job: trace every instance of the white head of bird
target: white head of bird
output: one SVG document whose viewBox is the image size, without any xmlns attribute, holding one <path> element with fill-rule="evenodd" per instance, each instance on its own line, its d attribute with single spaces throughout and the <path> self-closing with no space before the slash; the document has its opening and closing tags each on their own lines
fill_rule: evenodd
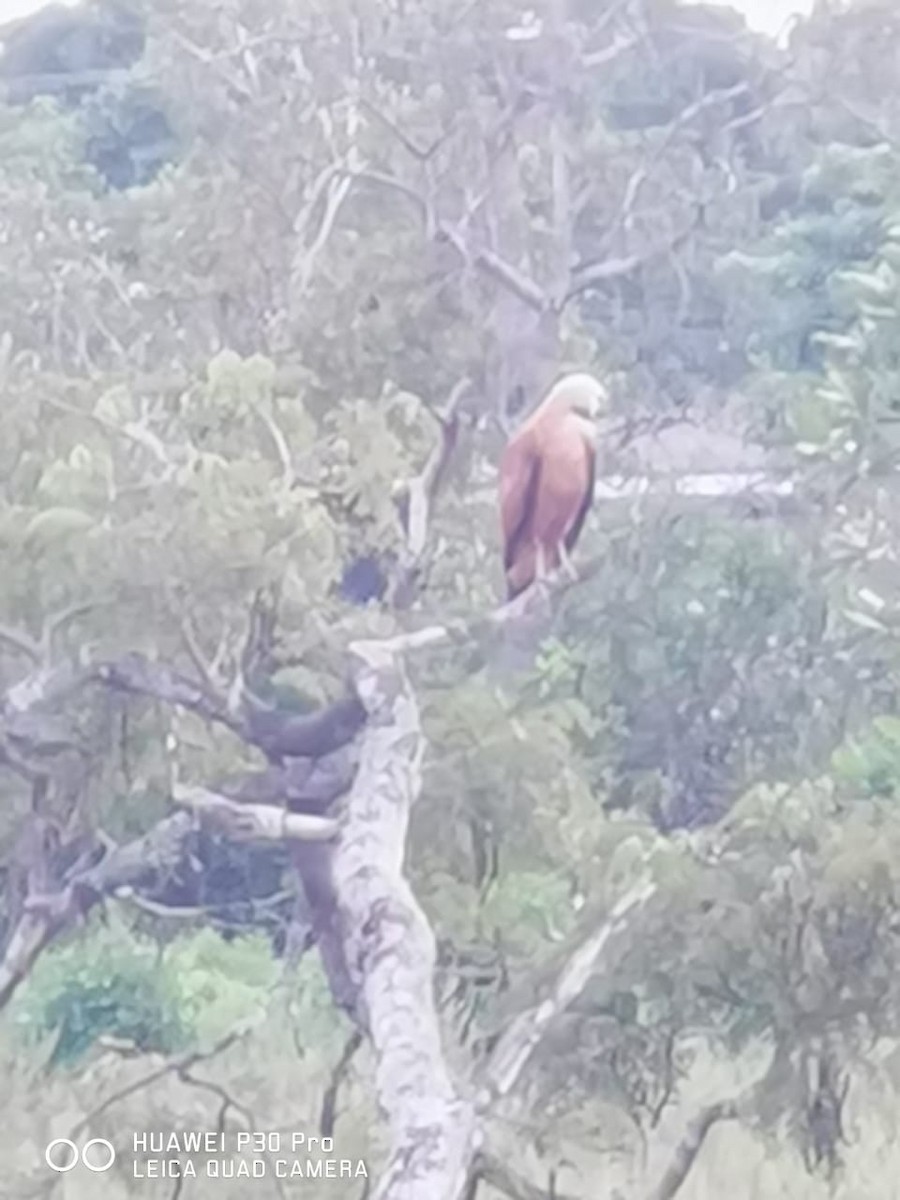
<svg viewBox="0 0 900 1200">
<path fill-rule="evenodd" d="M 603 384 L 593 375 L 583 372 L 566 374 L 553 386 L 547 398 L 548 405 L 563 407 L 574 414 L 592 422 L 598 420 L 608 407 L 608 394 Z"/>
</svg>

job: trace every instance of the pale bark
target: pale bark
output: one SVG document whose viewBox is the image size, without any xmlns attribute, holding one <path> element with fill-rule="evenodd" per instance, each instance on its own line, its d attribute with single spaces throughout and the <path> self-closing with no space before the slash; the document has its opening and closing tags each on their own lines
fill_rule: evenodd
<svg viewBox="0 0 900 1200">
<path fill-rule="evenodd" d="M 266 804 L 251 804 L 235 801 L 204 787 L 177 785 L 173 786 L 173 798 L 176 803 L 191 810 L 199 820 L 236 841 L 258 840 L 263 841 L 325 841 L 335 836 L 338 829 L 338 821 L 329 817 L 289 812 L 284 808 Z"/>
<path fill-rule="evenodd" d="M 458 1092 L 445 1063 L 433 987 L 436 939 L 403 873 L 409 812 L 420 796 L 424 743 L 417 703 L 400 654 L 389 642 L 352 645 L 357 692 L 368 713 L 356 780 L 348 798 L 341 836 L 332 855 L 332 872 L 345 960 L 356 998 L 357 1016 L 368 1032 L 376 1058 L 376 1089 L 379 1103 L 387 1118 L 390 1134 L 389 1160 L 375 1194 L 376 1200 L 458 1200 L 463 1195 L 478 1146 L 475 1107 Z"/>
</svg>

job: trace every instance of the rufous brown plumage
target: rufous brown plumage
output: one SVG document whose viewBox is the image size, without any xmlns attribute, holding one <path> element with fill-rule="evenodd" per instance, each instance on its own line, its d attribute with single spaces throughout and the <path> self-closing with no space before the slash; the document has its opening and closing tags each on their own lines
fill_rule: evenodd
<svg viewBox="0 0 900 1200">
<path fill-rule="evenodd" d="M 517 597 L 536 580 L 563 566 L 571 570 L 569 554 L 576 544 L 592 502 L 594 485 L 596 420 L 605 407 L 607 395 L 602 384 L 590 374 L 574 373 L 560 379 L 534 412 L 511 437 L 501 459 L 499 484 L 504 563 L 508 600 Z"/>
</svg>

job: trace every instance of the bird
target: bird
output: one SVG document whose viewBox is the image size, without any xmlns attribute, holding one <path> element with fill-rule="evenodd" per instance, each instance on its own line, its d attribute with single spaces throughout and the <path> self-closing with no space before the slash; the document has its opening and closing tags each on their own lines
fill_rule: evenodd
<svg viewBox="0 0 900 1200">
<path fill-rule="evenodd" d="M 538 580 L 563 566 L 573 579 L 577 577 L 569 555 L 577 541 L 594 496 L 596 421 L 609 403 L 605 386 L 593 375 L 577 371 L 559 379 L 532 414 L 510 438 L 502 455 L 499 472 L 499 491 L 507 601 L 512 601 Z"/>
</svg>

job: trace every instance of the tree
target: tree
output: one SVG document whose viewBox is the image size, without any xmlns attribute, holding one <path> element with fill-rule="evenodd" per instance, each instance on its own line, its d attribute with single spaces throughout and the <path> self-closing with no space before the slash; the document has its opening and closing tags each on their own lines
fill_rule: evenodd
<svg viewBox="0 0 900 1200">
<path fill-rule="evenodd" d="M 146 1079 L 196 1080 L 197 1065 L 239 1053 L 236 1015 L 201 1034 L 183 975 L 235 978 L 177 929 L 265 930 L 289 961 L 314 942 L 329 986 L 326 1000 L 301 970 L 298 999 L 329 1034 L 292 1079 L 314 1080 L 326 1130 L 360 1078 L 387 1118 L 364 1125 L 381 1159 L 377 1196 L 585 1193 L 568 1161 L 621 1138 L 647 1148 L 647 1172 L 626 1193 L 666 1200 L 687 1188 L 712 1128 L 727 1121 L 763 1137 L 786 1132 L 811 1169 L 840 1180 L 848 1080 L 857 1086 L 895 1025 L 895 755 L 891 492 L 896 170 L 865 129 L 898 119 L 874 69 L 894 43 L 871 35 L 888 11 L 811 23 L 784 55 L 721 13 L 644 4 L 459 7 L 438 2 L 215 7 L 183 1 L 145 8 L 146 49 L 132 76 L 164 97 L 182 153 L 147 185 L 109 191 L 87 145 L 111 98 L 102 91 L 68 110 L 40 101 L 1 111 L 3 428 L 0 520 L 4 549 L 0 669 L 6 882 L 0 997 L 43 1035 L 77 1004 L 85 1022 L 58 1053 L 74 1056 L 106 1034 L 155 1059 Z M 584 541 L 581 580 L 502 608 L 493 473 L 503 436 L 556 370 L 572 365 L 604 372 L 615 394 L 604 450 L 626 454 L 662 428 L 724 430 L 777 447 L 794 472 L 796 503 L 787 514 L 747 495 L 723 507 L 661 499 L 599 508 Z M 845 30 L 874 56 L 867 114 L 845 116 L 869 81 L 842 59 Z M 206 1087 L 229 1121 L 260 1124 L 228 1077 Z M 133 1014 L 146 944 L 173 962 Z M 268 977 L 238 993 L 276 1041 Z M 122 1100 L 119 1084 L 80 1112 L 92 1129 Z M 99 955 L 95 916 L 108 909 L 124 925 Z M 528 668 L 512 673 L 500 650 L 516 638 L 528 644 Z M 244 1063 L 270 1114 L 281 1097 Z M 721 1081 L 698 1099 L 698 1077 Z"/>
</svg>

